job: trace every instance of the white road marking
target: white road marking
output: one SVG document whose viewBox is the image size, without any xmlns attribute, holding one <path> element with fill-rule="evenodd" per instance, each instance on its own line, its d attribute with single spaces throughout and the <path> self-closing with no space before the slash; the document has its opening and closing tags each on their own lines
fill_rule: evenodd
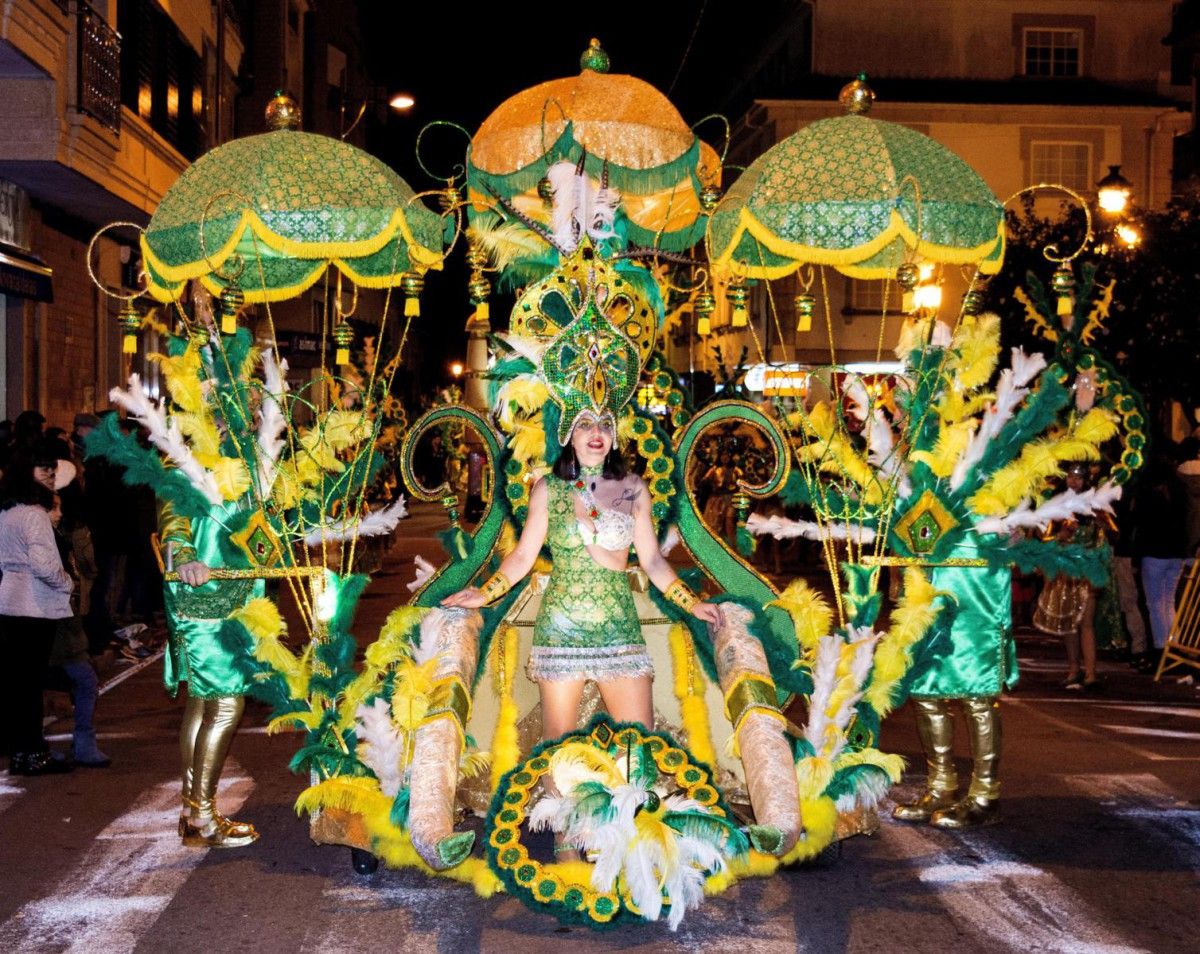
<svg viewBox="0 0 1200 954">
<path fill-rule="evenodd" d="M 1040 711 L 1024 700 L 1005 696 L 1003 701 L 1005 705 L 1023 709 L 1030 717 L 1049 724 L 1077 736 L 1083 736 L 1096 741 L 1100 741 L 1116 749 L 1122 750 L 1148 761 L 1200 761 L 1200 754 L 1183 756 L 1163 754 L 1128 743 L 1111 735 L 1102 735 L 1089 728 Z"/>
<path fill-rule="evenodd" d="M 1124 735 L 1152 737 L 1166 739 L 1179 739 L 1200 740 L 1200 732 L 1162 729 L 1152 727 L 1108 724 L 1097 724 L 1096 728 L 1105 729 Z"/>
<path fill-rule="evenodd" d="M 50 950 L 83 954 L 132 951 L 205 856 L 206 851 L 182 847 L 175 830 L 179 807 L 179 785 L 171 780 L 145 791 L 128 810 L 97 835 L 96 842 L 45 898 L 29 902 L 0 927 L 0 949 L 14 953 Z M 238 810 L 255 785 L 231 760 L 220 790 L 220 805 L 228 814 Z"/>
<path fill-rule="evenodd" d="M 0 775 L 0 814 L 12 805 L 25 793 L 24 787 L 14 781 L 12 777 L 6 772 Z"/>
<path fill-rule="evenodd" d="M 1104 926 L 1103 914 L 1049 872 L 1020 862 L 995 846 L 986 829 L 947 836 L 927 827 L 888 823 L 881 833 L 886 850 L 903 864 L 911 864 L 920 879 L 938 884 L 935 902 L 943 907 L 959 931 L 958 945 L 966 949 L 979 942 L 994 950 L 1000 944 L 1012 950 L 1058 952 L 1074 954 L 1131 954 L 1145 950 L 1130 945 Z M 897 884 L 891 884 L 892 890 L 904 890 Z"/>
</svg>

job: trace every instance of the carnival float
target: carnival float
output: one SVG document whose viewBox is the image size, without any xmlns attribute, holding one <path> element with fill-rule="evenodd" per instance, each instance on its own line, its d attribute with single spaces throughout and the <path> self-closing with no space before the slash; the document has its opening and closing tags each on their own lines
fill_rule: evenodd
<svg viewBox="0 0 1200 954">
<path fill-rule="evenodd" d="M 146 286 L 121 293 L 129 351 L 143 326 L 155 331 L 166 394 L 153 400 L 136 376 L 111 399 L 149 433 L 149 448 L 110 415 L 88 444 L 183 517 L 211 518 L 202 554 L 214 578 L 199 588 L 180 584 L 170 528 L 161 540 L 171 614 L 237 647 L 244 680 L 276 709 L 270 728 L 301 733 L 292 768 L 311 780 L 296 802 L 317 843 L 350 846 L 361 871 L 381 862 L 467 883 L 479 894 L 512 893 L 534 910 L 593 927 L 664 918 L 672 928 L 707 895 L 819 856 L 839 839 L 876 829 L 876 809 L 904 765 L 879 747 L 881 721 L 909 695 L 995 697 L 1015 674 L 1008 587 L 1010 566 L 1104 577 L 1096 555 L 1018 532 L 1109 507 L 1141 460 L 1143 417 L 1136 395 L 1085 343 L 1111 295 L 1052 249 L 1054 298 L 1031 284 L 1027 307 L 1057 339 L 1052 359 L 1015 349 L 1002 361 L 998 317 L 983 310 L 980 286 L 1004 261 L 1005 207 L 963 161 L 923 134 L 870 116 L 872 94 L 862 76 L 842 92 L 845 115 L 809 125 L 762 154 L 722 193 L 724 154 L 702 141 L 662 94 L 638 78 L 610 72 L 607 55 L 594 40 L 577 75 L 534 86 L 501 103 L 470 139 L 463 175 L 418 195 L 384 165 L 341 141 L 304 133 L 286 96 L 271 104 L 271 131 L 218 146 L 182 174 L 141 236 Z M 655 670 L 653 726 L 613 722 L 589 688 L 578 730 L 543 742 L 537 687 L 522 671 L 551 564 L 544 554 L 530 576 L 483 610 L 443 609 L 442 599 L 491 575 L 522 533 L 534 484 L 552 467 L 578 410 L 611 408 L 625 453 L 648 487 L 656 536 L 665 553 L 680 544 L 695 568 L 681 574 L 722 608 L 720 626 L 707 626 L 664 598 L 635 564 L 626 573 Z M 901 371 L 884 381 L 840 369 L 830 334 L 829 393 L 761 403 L 719 399 L 697 408 L 662 346 L 668 312 L 702 348 L 716 316 L 745 327 L 752 287 L 763 289 L 771 328 L 781 326 L 772 282 L 795 274 L 794 312 L 801 334 L 829 327 L 828 270 L 902 289 Z M 506 325 L 489 339 L 488 408 L 446 403 L 406 425 L 389 387 L 420 314 L 422 282 L 460 243 L 466 250 L 475 327 L 488 329 L 493 281 L 516 298 Z M 406 511 L 403 497 L 370 505 L 385 459 L 378 440 L 390 427 L 402 480 L 412 498 L 444 505 L 446 562 L 419 568 L 412 593 L 361 652 L 352 617 L 364 586 L 360 541 L 391 532 Z M 765 477 L 738 485 L 734 539 L 706 523 L 692 482 L 702 436 L 718 427 L 753 431 L 772 458 Z M 449 424 L 466 430 L 485 458 L 490 491 L 479 519 L 466 523 L 456 487 L 424 485 L 414 464 L 422 437 Z M 278 352 L 271 307 L 320 283 L 330 292 L 320 375 L 293 390 Z M 774 584 L 750 559 L 758 538 L 816 540 L 826 578 Z M 960 312 L 948 323 L 919 301 L 922 267 L 965 268 L 972 278 Z M 1106 483 L 1089 492 L 1049 494 L 1047 481 L 1068 461 L 1093 460 L 1117 444 L 1121 458 Z M 350 323 L 361 287 L 384 293 L 373 339 L 363 342 Z M 968 799 L 993 800 L 998 782 L 978 751 Z M 281 580 L 303 631 L 289 631 L 265 580 Z M 749 514 L 755 502 L 776 498 L 807 517 Z M 582 851 L 581 860 L 555 861 L 545 829 Z M 897 599 L 885 600 L 884 567 L 903 577 Z M 162 303 L 150 318 L 137 312 L 138 297 Z M 646 388 L 661 406 L 656 415 L 635 399 Z M 406 299 L 400 319 L 390 306 L 394 289 Z M 930 688 L 950 668 L 958 686 Z M 253 305 L 257 335 L 240 318 Z M 762 362 L 770 345 L 753 335 Z"/>
</svg>

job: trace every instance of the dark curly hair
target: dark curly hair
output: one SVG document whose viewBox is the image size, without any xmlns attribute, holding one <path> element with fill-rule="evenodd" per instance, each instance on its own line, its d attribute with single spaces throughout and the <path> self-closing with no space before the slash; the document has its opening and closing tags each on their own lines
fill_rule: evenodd
<svg viewBox="0 0 1200 954">
<path fill-rule="evenodd" d="M 568 443 L 562 450 L 553 467 L 553 473 L 562 480 L 569 481 L 576 480 L 579 476 L 580 470 L 578 460 L 572 445 Z M 615 442 L 603 461 L 603 478 L 622 480 L 627 475 L 628 469 L 625 458 Z"/>
</svg>

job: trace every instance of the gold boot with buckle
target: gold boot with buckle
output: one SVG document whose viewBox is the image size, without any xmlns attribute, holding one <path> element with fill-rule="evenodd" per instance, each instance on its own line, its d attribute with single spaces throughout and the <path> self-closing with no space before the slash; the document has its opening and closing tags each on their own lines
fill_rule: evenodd
<svg viewBox="0 0 1200 954">
<path fill-rule="evenodd" d="M 995 697 L 962 699 L 967 721 L 973 758 L 972 778 L 966 796 L 951 807 L 934 813 L 930 823 L 936 827 L 956 830 L 992 824 L 999 820 L 999 769 L 1001 745 L 1001 725 L 998 701 Z"/>
<path fill-rule="evenodd" d="M 958 780 L 953 759 L 953 721 L 948 700 L 933 698 L 913 698 L 916 713 L 918 733 L 927 758 L 927 776 L 925 790 L 914 802 L 895 806 L 892 817 L 905 822 L 928 822 L 937 811 L 951 807 L 955 803 Z"/>
</svg>

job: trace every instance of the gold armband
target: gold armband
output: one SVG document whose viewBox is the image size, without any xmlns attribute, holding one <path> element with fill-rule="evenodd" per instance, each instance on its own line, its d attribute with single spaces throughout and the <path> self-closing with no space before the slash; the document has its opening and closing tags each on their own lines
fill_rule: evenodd
<svg viewBox="0 0 1200 954">
<path fill-rule="evenodd" d="M 480 588 L 487 604 L 491 604 L 502 597 L 512 588 L 512 584 L 503 573 L 497 570 Z"/>
<path fill-rule="evenodd" d="M 701 600 L 682 580 L 677 578 L 673 583 L 669 585 L 663 593 L 664 598 L 677 606 L 685 612 L 689 613 Z"/>
</svg>

